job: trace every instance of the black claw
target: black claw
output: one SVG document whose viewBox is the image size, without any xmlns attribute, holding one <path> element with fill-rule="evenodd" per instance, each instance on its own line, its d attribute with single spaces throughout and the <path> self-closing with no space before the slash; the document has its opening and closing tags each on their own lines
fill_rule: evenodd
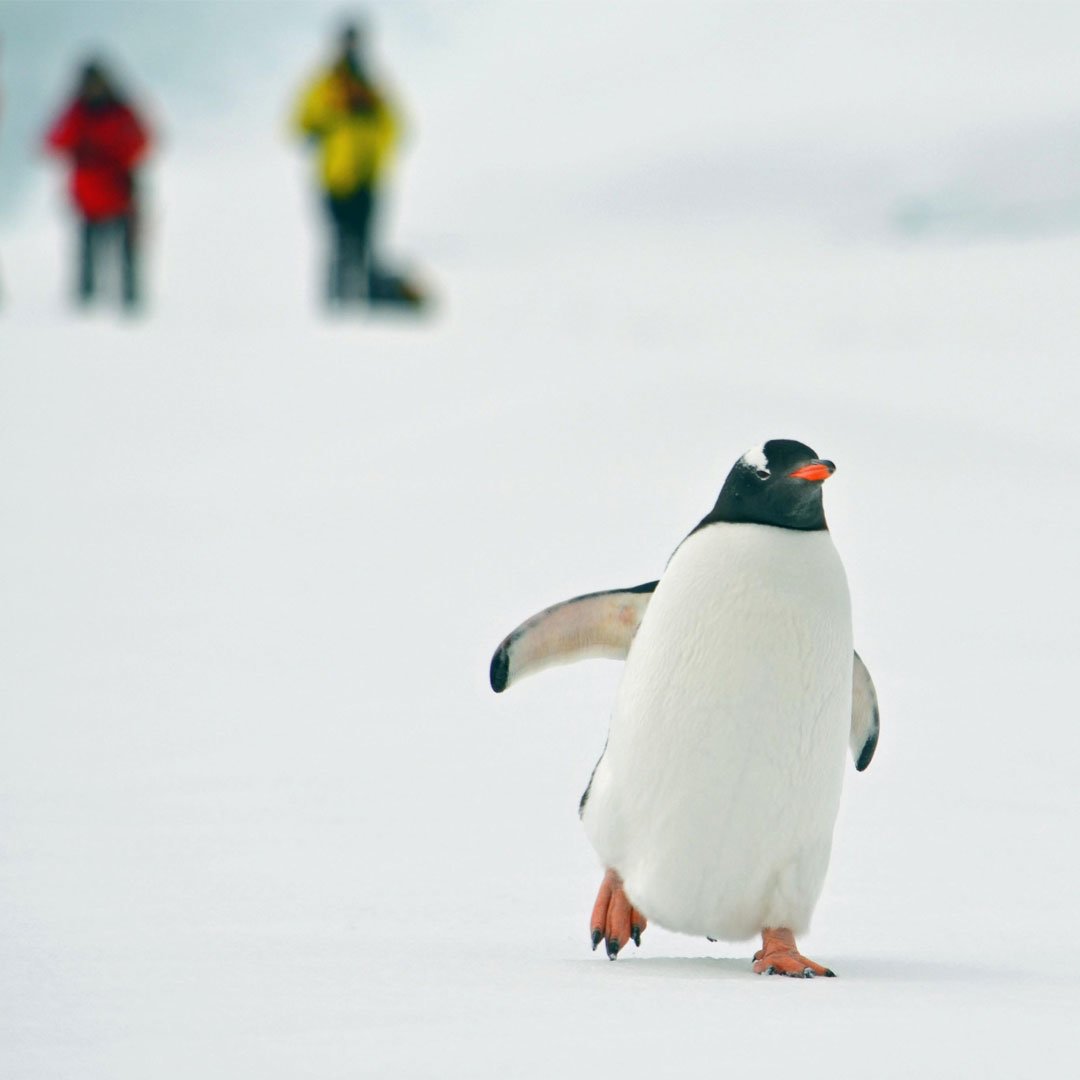
<svg viewBox="0 0 1080 1080">
<path fill-rule="evenodd" d="M 765 969 L 764 974 L 768 975 L 772 975 L 776 974 L 776 970 L 774 966 L 770 965 Z"/>
<path fill-rule="evenodd" d="M 631 937 L 636 947 L 640 947 L 641 941 L 641 930 L 640 926 L 634 925 L 631 930 Z"/>
<path fill-rule="evenodd" d="M 716 943 L 718 939 L 707 937 L 708 942 Z"/>
<path fill-rule="evenodd" d="M 836 978 L 835 972 L 830 969 L 825 968 L 825 977 Z"/>
<path fill-rule="evenodd" d="M 602 930 L 597 929 L 592 929 L 591 936 L 592 950 L 595 951 L 603 936 Z"/>
<path fill-rule="evenodd" d="M 609 938 L 606 942 L 606 948 L 609 960 L 614 960 L 616 959 L 620 949 L 620 945 L 617 939 Z"/>
</svg>

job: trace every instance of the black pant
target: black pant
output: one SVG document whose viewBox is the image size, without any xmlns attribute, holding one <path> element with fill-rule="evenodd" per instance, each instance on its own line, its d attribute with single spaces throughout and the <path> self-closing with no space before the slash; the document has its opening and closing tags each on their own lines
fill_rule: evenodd
<svg viewBox="0 0 1080 1080">
<path fill-rule="evenodd" d="M 331 247 L 328 280 L 328 301 L 332 305 L 364 302 L 370 295 L 370 279 L 372 270 L 371 239 L 374 198 L 373 190 L 366 186 L 346 196 L 327 195 L 326 204 L 331 224 Z"/>
<path fill-rule="evenodd" d="M 135 214 L 130 213 L 103 220 L 83 219 L 81 223 L 80 240 L 78 293 L 80 301 L 87 302 L 97 294 L 101 254 L 112 248 L 118 249 L 120 272 L 121 298 L 125 306 L 132 307 L 138 302 L 136 275 L 136 239 Z"/>
</svg>

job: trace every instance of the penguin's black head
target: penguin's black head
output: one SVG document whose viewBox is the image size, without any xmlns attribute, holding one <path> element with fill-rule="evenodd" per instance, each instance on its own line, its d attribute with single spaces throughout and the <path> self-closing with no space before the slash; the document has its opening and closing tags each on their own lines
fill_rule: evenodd
<svg viewBox="0 0 1080 1080">
<path fill-rule="evenodd" d="M 836 470 L 833 462 L 820 459 L 810 447 L 794 440 L 771 440 L 746 452 L 731 469 L 713 509 L 698 527 L 717 522 L 754 523 L 805 531 L 827 529 L 822 500 L 822 482 Z"/>
</svg>

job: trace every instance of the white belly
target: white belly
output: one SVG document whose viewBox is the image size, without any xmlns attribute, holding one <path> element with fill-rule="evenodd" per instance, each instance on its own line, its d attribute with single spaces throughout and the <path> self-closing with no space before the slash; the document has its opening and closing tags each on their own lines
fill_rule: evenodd
<svg viewBox="0 0 1080 1080">
<path fill-rule="evenodd" d="M 751 524 L 713 524 L 692 535 L 675 553 L 654 595 L 632 645 L 618 692 L 606 750 L 593 778 L 582 817 L 588 835 L 605 865 L 620 872 L 632 901 L 650 919 L 673 930 L 733 940 L 750 937 L 766 926 L 806 930 L 824 880 L 841 789 L 850 721 L 853 652 L 849 597 L 843 568 L 827 531 L 801 532 Z"/>
</svg>

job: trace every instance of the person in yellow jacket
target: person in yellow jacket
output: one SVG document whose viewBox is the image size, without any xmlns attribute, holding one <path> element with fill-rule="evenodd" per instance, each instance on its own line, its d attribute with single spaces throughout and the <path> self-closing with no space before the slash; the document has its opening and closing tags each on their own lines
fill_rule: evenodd
<svg viewBox="0 0 1080 1080">
<path fill-rule="evenodd" d="M 361 54 L 361 35 L 356 26 L 344 27 L 333 64 L 319 73 L 301 94 L 294 119 L 297 130 L 317 145 L 319 161 L 318 174 L 331 227 L 331 248 L 327 299 L 331 306 L 361 303 L 372 298 L 372 284 L 376 270 L 371 250 L 372 226 L 378 187 L 395 145 L 398 123 L 389 103 L 368 76 Z"/>
</svg>

